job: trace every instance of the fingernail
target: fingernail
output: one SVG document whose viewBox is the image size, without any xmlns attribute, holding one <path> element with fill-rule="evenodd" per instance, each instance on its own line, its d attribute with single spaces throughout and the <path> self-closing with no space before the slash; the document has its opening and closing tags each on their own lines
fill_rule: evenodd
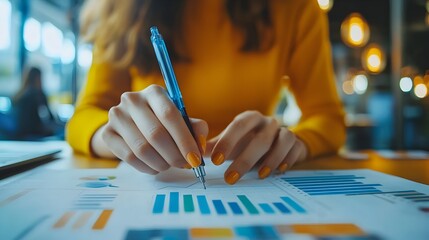
<svg viewBox="0 0 429 240">
<path fill-rule="evenodd" d="M 187 163 L 182 167 L 186 169 L 190 169 L 193 167 L 188 163 Z"/>
<path fill-rule="evenodd" d="M 282 163 L 278 168 L 278 170 L 282 173 L 283 173 L 287 170 L 288 164 L 286 163 Z"/>
<path fill-rule="evenodd" d="M 202 151 L 202 154 L 205 154 L 207 144 L 206 139 L 207 138 L 203 135 L 199 135 L 199 139 L 203 153 Z"/>
<path fill-rule="evenodd" d="M 265 166 L 259 170 L 258 174 L 261 179 L 263 179 L 269 176 L 271 172 L 271 169 L 269 167 Z"/>
<path fill-rule="evenodd" d="M 217 152 L 219 153 L 217 153 L 213 156 L 212 161 L 215 165 L 220 165 L 225 161 L 225 157 L 224 157 L 223 153 Z"/>
<path fill-rule="evenodd" d="M 228 173 L 225 179 L 226 182 L 231 185 L 235 184 L 239 179 L 240 178 L 240 174 L 239 173 L 235 171 L 230 171 L 232 172 Z"/>
<path fill-rule="evenodd" d="M 189 152 L 187 155 L 187 160 L 192 167 L 196 167 L 200 166 L 201 162 L 201 160 L 199 156 L 195 153 L 193 152 Z"/>
</svg>

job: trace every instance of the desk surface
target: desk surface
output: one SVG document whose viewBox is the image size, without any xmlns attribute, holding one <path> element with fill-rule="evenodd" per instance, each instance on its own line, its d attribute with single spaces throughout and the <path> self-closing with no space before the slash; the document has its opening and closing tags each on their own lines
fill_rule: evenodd
<svg viewBox="0 0 429 240">
<path fill-rule="evenodd" d="M 375 151 L 364 151 L 370 157 L 365 160 L 349 160 L 337 155 L 319 158 L 298 164 L 293 167 L 292 170 L 327 170 L 366 169 L 370 169 L 404 178 L 421 183 L 429 184 L 429 159 L 423 160 L 408 159 L 396 160 L 386 159 L 380 156 Z M 105 159 L 100 159 L 92 158 L 78 154 L 72 152 L 68 146 L 66 146 L 62 156 L 62 159 L 53 163 L 51 167 L 65 169 L 88 168 L 114 168 L 119 164 L 119 160 Z"/>
</svg>

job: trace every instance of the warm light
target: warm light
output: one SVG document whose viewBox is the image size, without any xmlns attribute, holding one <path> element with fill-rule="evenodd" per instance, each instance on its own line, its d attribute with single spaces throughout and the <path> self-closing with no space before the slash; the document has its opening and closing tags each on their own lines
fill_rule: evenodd
<svg viewBox="0 0 429 240">
<path fill-rule="evenodd" d="M 44 54 L 49 57 L 56 58 L 60 58 L 61 56 L 62 47 L 63 41 L 63 35 L 62 31 L 52 24 L 48 22 L 44 23 L 43 22 L 42 31 L 42 45 Z"/>
<path fill-rule="evenodd" d="M 368 85 L 368 80 L 366 76 L 361 74 L 359 75 L 357 75 L 352 79 L 353 83 L 353 88 L 354 92 L 355 92 L 360 95 L 365 93 L 367 89 Z"/>
<path fill-rule="evenodd" d="M 364 51 L 362 55 L 362 64 L 365 70 L 366 70 L 372 73 L 379 73 L 383 71 L 385 67 L 386 64 L 385 59 L 385 55 L 383 51 L 379 46 L 375 44 L 370 44 Z"/>
<path fill-rule="evenodd" d="M 61 60 L 63 64 L 69 64 L 73 62 L 75 58 L 75 47 L 73 41 L 68 38 L 67 37 L 64 41 L 61 56 Z"/>
<path fill-rule="evenodd" d="M 333 1 L 335 0 L 318 0 L 319 7 L 325 12 L 331 11 L 329 10 L 331 9 L 333 5 Z"/>
<path fill-rule="evenodd" d="M 26 49 L 31 52 L 39 49 L 41 44 L 41 26 L 40 22 L 32 18 L 30 18 L 25 22 L 24 27 L 24 44 Z"/>
<path fill-rule="evenodd" d="M 7 0 L 0 0 L 0 50 L 3 49 L 7 49 L 10 47 L 11 41 L 11 22 L 12 8 L 11 3 Z"/>
<path fill-rule="evenodd" d="M 418 84 L 414 89 L 414 91 L 415 95 L 419 98 L 423 98 L 427 96 L 428 89 L 427 88 L 425 84 Z"/>
<path fill-rule="evenodd" d="M 353 82 L 351 80 L 347 80 L 343 82 L 342 87 L 344 93 L 348 95 L 352 95 L 354 92 Z"/>
<path fill-rule="evenodd" d="M 361 47 L 366 45 L 369 39 L 370 33 L 369 27 L 366 21 L 360 14 L 356 13 L 352 13 L 345 19 L 341 25 L 341 37 L 345 44 L 352 47 Z"/>
<path fill-rule="evenodd" d="M 418 75 L 414 77 L 414 86 L 416 86 L 420 84 L 424 84 L 424 80 L 423 77 L 422 77 Z"/>
<path fill-rule="evenodd" d="M 81 67 L 85 68 L 89 68 L 91 66 L 92 62 L 92 51 L 89 45 L 80 45 L 78 49 L 78 63 Z"/>
<path fill-rule="evenodd" d="M 401 78 L 399 85 L 400 83 L 400 89 L 404 92 L 410 92 L 412 88 L 413 84 L 412 79 L 408 77 L 405 77 Z"/>
</svg>

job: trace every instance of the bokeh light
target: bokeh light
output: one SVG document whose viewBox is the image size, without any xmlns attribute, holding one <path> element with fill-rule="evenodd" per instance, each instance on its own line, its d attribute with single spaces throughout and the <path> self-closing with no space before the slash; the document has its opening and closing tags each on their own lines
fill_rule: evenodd
<svg viewBox="0 0 429 240">
<path fill-rule="evenodd" d="M 368 80 L 366 76 L 362 74 L 360 74 L 355 76 L 354 76 L 352 80 L 353 82 L 353 88 L 354 92 L 355 92 L 360 95 L 365 93 L 368 87 Z"/>
<path fill-rule="evenodd" d="M 27 19 L 24 25 L 24 45 L 27 50 L 31 52 L 35 51 L 39 49 L 41 45 L 41 23 L 33 18 L 28 18 L 30 19 Z"/>
<path fill-rule="evenodd" d="M 364 51 L 362 55 L 362 64 L 363 68 L 371 73 L 375 73 L 373 74 L 379 73 L 383 71 L 386 65 L 385 53 L 384 52 L 381 48 L 381 47 L 376 44 L 372 44 L 368 46 L 367 46 Z"/>
<path fill-rule="evenodd" d="M 0 49 L 8 49 L 11 43 L 11 29 L 12 7 L 11 3 L 7 0 L 0 0 Z"/>
<path fill-rule="evenodd" d="M 61 56 L 61 62 L 64 64 L 69 64 L 73 62 L 75 58 L 75 48 L 74 44 L 72 40 L 68 38 L 65 38 L 63 45 Z"/>
<path fill-rule="evenodd" d="M 348 95 L 352 95 L 354 92 L 353 84 L 352 80 L 347 80 L 343 82 L 342 87 L 343 92 Z"/>
<path fill-rule="evenodd" d="M 342 22 L 341 27 L 341 35 L 343 42 L 347 45 L 351 47 L 361 47 L 366 45 L 368 41 L 370 36 L 370 32 L 368 24 L 364 18 L 360 14 L 356 13 L 352 13 Z"/>
<path fill-rule="evenodd" d="M 414 89 L 414 94 L 419 98 L 423 98 L 427 96 L 428 90 L 426 85 L 422 83 L 417 85 L 416 85 Z"/>
<path fill-rule="evenodd" d="M 335 0 L 318 0 L 319 7 L 325 12 L 326 12 L 330 11 L 333 5 L 334 1 Z"/>
<path fill-rule="evenodd" d="M 399 85 L 400 85 L 400 89 L 404 92 L 410 92 L 412 88 L 413 84 L 413 82 L 411 78 L 407 77 L 402 77 L 404 78 L 401 78 Z"/>
<path fill-rule="evenodd" d="M 44 54 L 49 57 L 56 58 L 60 58 L 63 44 L 63 34 L 61 30 L 51 23 L 47 22 L 45 22 L 42 26 L 42 46 Z"/>
</svg>

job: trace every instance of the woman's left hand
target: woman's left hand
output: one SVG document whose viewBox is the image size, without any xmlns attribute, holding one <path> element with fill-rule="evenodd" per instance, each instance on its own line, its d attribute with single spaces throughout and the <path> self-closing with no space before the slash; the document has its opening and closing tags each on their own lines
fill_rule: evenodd
<svg viewBox="0 0 429 240">
<path fill-rule="evenodd" d="M 208 142 L 208 146 L 213 145 L 211 158 L 214 165 L 220 165 L 227 159 L 234 160 L 224 174 L 225 180 L 228 184 L 235 184 L 241 177 L 252 169 L 256 165 L 260 162 L 258 174 L 261 179 L 268 177 L 273 172 L 277 170 L 283 173 L 296 162 L 304 160 L 308 154 L 307 146 L 293 133 L 285 127 L 281 127 L 274 117 L 267 117 L 256 111 L 247 111 L 238 115 L 220 135 Z"/>
</svg>

